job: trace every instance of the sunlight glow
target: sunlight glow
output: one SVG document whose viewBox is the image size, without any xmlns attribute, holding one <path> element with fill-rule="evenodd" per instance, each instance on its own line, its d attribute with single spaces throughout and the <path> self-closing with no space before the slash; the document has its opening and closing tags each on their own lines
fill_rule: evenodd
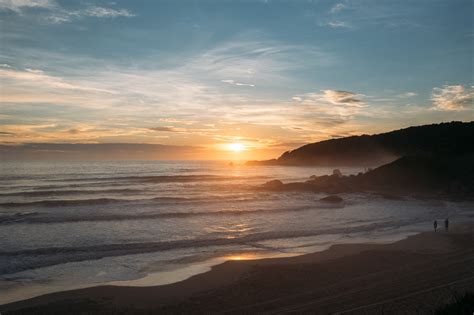
<svg viewBox="0 0 474 315">
<path fill-rule="evenodd" d="M 248 254 L 245 254 L 241 255 L 237 255 L 227 256 L 226 258 L 229 260 L 249 260 L 256 259 L 259 257 L 256 255 Z"/>
<path fill-rule="evenodd" d="M 246 150 L 246 146 L 244 144 L 240 143 L 230 143 L 228 144 L 227 145 L 227 149 L 234 152 L 240 152 Z"/>
</svg>

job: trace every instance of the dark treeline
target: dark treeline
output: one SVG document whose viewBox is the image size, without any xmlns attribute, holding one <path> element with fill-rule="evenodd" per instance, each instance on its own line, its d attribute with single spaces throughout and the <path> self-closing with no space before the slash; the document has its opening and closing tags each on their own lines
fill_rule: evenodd
<svg viewBox="0 0 474 315">
<path fill-rule="evenodd" d="M 412 127 L 375 135 L 364 135 L 328 140 L 305 145 L 295 150 L 286 152 L 276 159 L 264 161 L 252 161 L 248 164 L 277 165 L 292 165 L 333 166 L 372 166 L 381 165 L 395 160 L 400 157 L 418 155 L 458 155 L 474 153 L 474 122 L 450 122 L 444 123 Z"/>
</svg>

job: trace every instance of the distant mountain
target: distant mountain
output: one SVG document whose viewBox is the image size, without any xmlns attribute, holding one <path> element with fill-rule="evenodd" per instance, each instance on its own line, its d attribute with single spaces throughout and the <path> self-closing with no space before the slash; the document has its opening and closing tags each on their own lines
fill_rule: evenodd
<svg viewBox="0 0 474 315">
<path fill-rule="evenodd" d="M 348 137 L 323 141 L 305 145 L 295 150 L 286 152 L 277 159 L 262 161 L 251 161 L 247 164 L 256 165 L 289 165 L 338 166 L 373 166 L 385 164 L 404 156 L 427 155 L 458 155 L 474 153 L 474 122 L 450 122 L 445 123 L 417 126 L 374 135 L 365 135 Z"/>
<path fill-rule="evenodd" d="M 55 160 L 154 160 L 158 159 L 163 160 L 196 158 L 196 147 L 186 146 L 178 146 L 155 144 L 125 143 L 26 143 L 22 144 L 0 144 L 0 161 L 39 160 L 44 160 L 48 161 Z"/>
</svg>

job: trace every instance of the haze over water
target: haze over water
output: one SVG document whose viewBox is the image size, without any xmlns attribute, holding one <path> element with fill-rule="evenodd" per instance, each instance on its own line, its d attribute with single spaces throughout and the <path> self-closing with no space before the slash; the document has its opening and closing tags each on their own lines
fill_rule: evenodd
<svg viewBox="0 0 474 315">
<path fill-rule="evenodd" d="M 329 205 L 318 200 L 326 195 L 303 192 L 278 192 L 258 191 L 255 187 L 271 179 L 280 179 L 285 182 L 305 180 L 311 175 L 331 174 L 331 168 L 262 166 L 250 167 L 211 161 L 132 161 L 104 162 L 7 162 L 1 164 L 0 227 L 0 288 L 2 292 L 2 303 L 54 290 L 95 285 L 116 281 L 140 279 L 150 274 L 162 274 L 161 281 L 170 282 L 183 278 L 183 269 L 190 275 L 192 266 L 217 263 L 216 258 L 239 259 L 301 254 L 322 250 L 335 243 L 394 241 L 416 232 L 430 229 L 433 218 L 443 219 L 447 216 L 458 222 L 468 218 L 467 211 L 473 204 L 414 199 L 388 200 L 377 195 L 365 194 L 341 194 L 345 201 L 342 205 Z M 340 168 L 344 174 L 358 173 L 362 168 Z"/>
</svg>

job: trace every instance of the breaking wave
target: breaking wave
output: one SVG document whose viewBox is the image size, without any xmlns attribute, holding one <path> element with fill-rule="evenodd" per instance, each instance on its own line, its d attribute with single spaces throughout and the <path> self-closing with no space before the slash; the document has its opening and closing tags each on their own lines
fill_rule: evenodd
<svg viewBox="0 0 474 315">
<path fill-rule="evenodd" d="M 316 207 L 303 206 L 299 207 L 265 209 L 243 210 L 202 211 L 182 212 L 143 213 L 130 215 L 124 214 L 91 215 L 71 216 L 45 216 L 39 212 L 23 213 L 18 213 L 11 215 L 0 216 L 0 224 L 9 224 L 22 223 L 37 224 L 60 223 L 86 222 L 109 221 L 138 220 L 168 218 L 181 218 L 197 216 L 206 216 L 210 215 L 215 216 L 237 216 L 260 213 L 278 213 L 302 211 L 313 209 Z"/>
<path fill-rule="evenodd" d="M 104 205 L 114 203 L 124 203 L 141 202 L 166 201 L 170 202 L 183 201 L 189 200 L 189 198 L 169 197 L 154 197 L 156 198 L 142 199 L 121 199 L 107 198 L 85 199 L 59 200 L 45 200 L 29 202 L 14 202 L 0 203 L 0 207 L 12 208 L 37 206 L 38 207 L 56 207 L 79 206 Z"/>
<path fill-rule="evenodd" d="M 21 271 L 65 263 L 99 259 L 109 257 L 149 253 L 163 251 L 187 248 L 196 248 L 214 246 L 223 246 L 244 244 L 252 246 L 252 243 L 271 240 L 296 238 L 332 234 L 347 234 L 352 233 L 367 232 L 383 228 L 392 228 L 402 226 L 408 223 L 402 221 L 396 222 L 395 221 L 375 223 L 352 227 L 335 228 L 329 229 L 276 231 L 256 233 L 234 238 L 223 238 L 191 239 L 138 243 L 112 244 L 72 247 L 52 247 L 0 252 L 0 258 L 5 262 L 0 265 L 0 274 L 9 274 Z M 18 259 L 22 259 L 24 263 L 20 264 L 13 262 Z"/>
</svg>

